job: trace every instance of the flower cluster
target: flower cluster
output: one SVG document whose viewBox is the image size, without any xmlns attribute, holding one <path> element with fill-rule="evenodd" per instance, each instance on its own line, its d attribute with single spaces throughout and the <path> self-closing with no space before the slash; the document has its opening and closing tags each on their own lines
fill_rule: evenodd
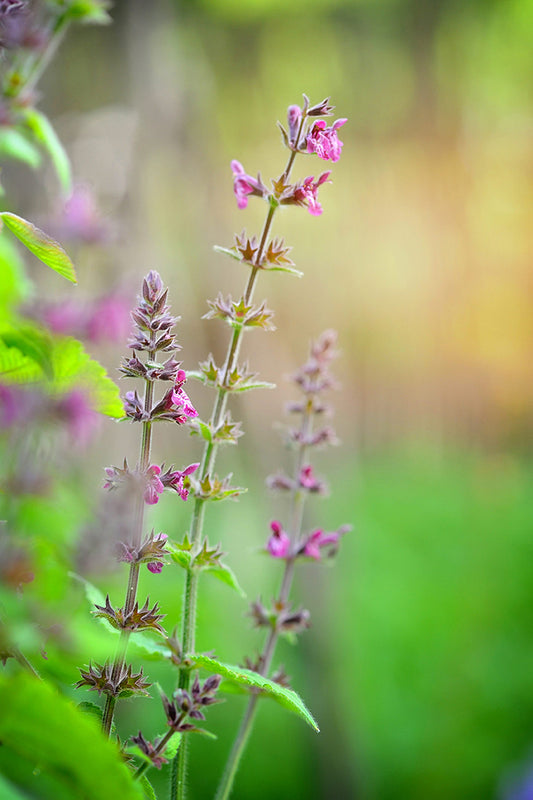
<svg viewBox="0 0 533 800">
<path fill-rule="evenodd" d="M 149 506 L 157 503 L 160 496 L 166 488 L 173 490 L 180 496 L 183 501 L 187 500 L 190 488 L 189 476 L 198 469 L 200 463 L 194 463 L 188 466 L 183 470 L 177 470 L 171 467 L 162 473 L 162 467 L 155 465 L 150 465 L 145 472 L 138 469 L 132 470 L 129 467 L 125 458 L 123 468 L 111 466 L 105 468 L 106 477 L 104 488 L 110 490 L 116 489 L 122 484 L 128 484 L 133 493 L 137 490 L 143 491 L 144 500 Z"/>
<path fill-rule="evenodd" d="M 336 162 L 340 159 L 343 143 L 338 137 L 338 129 L 347 122 L 347 118 L 340 118 L 329 127 L 323 119 L 314 121 L 312 117 L 332 115 L 333 109 L 329 104 L 329 98 L 309 109 L 309 99 L 304 95 L 304 106 L 290 105 L 287 114 L 287 129 L 279 124 L 285 145 L 292 151 L 316 155 L 323 160 Z M 326 171 L 317 177 L 310 175 L 303 180 L 292 184 L 287 182 L 285 173 L 272 183 L 273 191 L 269 190 L 260 177 L 254 178 L 247 173 L 240 162 L 233 160 L 231 164 L 234 182 L 234 190 L 239 210 L 247 207 L 249 196 L 258 196 L 278 204 L 293 204 L 306 207 L 312 216 L 320 216 L 323 210 L 318 198 L 318 190 L 324 183 L 329 182 L 330 171 Z"/>
<path fill-rule="evenodd" d="M 161 696 L 168 724 L 175 732 L 188 732 L 198 730 L 194 723 L 187 722 L 187 718 L 200 721 L 205 719 L 203 711 L 207 706 L 220 702 L 215 696 L 221 681 L 221 675 L 212 675 L 201 685 L 197 674 L 190 689 L 191 690 L 178 689 L 174 692 L 172 701 L 168 699 L 165 694 Z"/>
</svg>

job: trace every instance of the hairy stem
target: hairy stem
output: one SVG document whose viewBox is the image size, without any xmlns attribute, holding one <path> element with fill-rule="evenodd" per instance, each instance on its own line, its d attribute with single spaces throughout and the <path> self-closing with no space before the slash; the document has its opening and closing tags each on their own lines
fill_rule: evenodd
<svg viewBox="0 0 533 800">
<path fill-rule="evenodd" d="M 227 800 L 230 795 L 238 768 L 252 730 L 259 697 L 259 693 L 253 693 L 250 698 L 223 772 L 221 780 L 214 800 Z M 301 534 L 305 501 L 305 493 L 297 489 L 293 492 L 290 513 L 291 523 L 290 527 L 291 539 L 293 543 L 299 538 Z M 269 672 L 279 637 L 278 627 L 272 627 L 266 639 L 264 647 L 258 663 L 258 674 L 267 677 Z M 288 558 L 286 562 L 276 604 L 285 605 L 288 599 L 294 576 L 295 568 L 295 558 Z M 302 419 L 300 431 L 302 435 L 300 441 L 305 442 L 312 427 L 312 403 L 308 402 L 305 409 Z M 299 447 L 294 467 L 294 478 L 296 483 L 306 458 L 307 447 L 303 444 Z"/>
<path fill-rule="evenodd" d="M 229 391 L 227 389 L 229 378 L 236 365 L 242 340 L 244 327 L 234 329 L 228 348 L 225 362 L 222 386 L 218 388 L 211 419 L 212 428 L 216 428 L 222 421 L 226 408 Z M 182 652 L 186 654 L 194 650 L 195 642 L 195 611 L 199 577 L 198 573 L 187 572 L 183 616 L 182 639 Z M 277 205 L 271 202 L 265 219 L 258 249 L 257 249 L 244 293 L 244 300 L 247 305 L 251 302 L 257 278 L 271 228 Z M 172 766 L 170 800 L 184 800 L 186 793 L 185 777 L 186 771 L 187 747 L 182 740 Z M 205 507 L 205 500 L 198 497 L 195 501 L 191 527 L 191 540 L 194 547 L 198 547 L 202 536 Z M 208 442 L 205 446 L 200 468 L 200 481 L 210 474 L 214 467 L 218 446 L 216 442 Z M 283 174 L 287 182 L 290 175 L 303 129 L 305 118 L 303 113 L 295 147 L 291 152 Z M 188 689 L 190 682 L 190 670 L 181 669 L 179 679 L 179 687 Z"/>
</svg>

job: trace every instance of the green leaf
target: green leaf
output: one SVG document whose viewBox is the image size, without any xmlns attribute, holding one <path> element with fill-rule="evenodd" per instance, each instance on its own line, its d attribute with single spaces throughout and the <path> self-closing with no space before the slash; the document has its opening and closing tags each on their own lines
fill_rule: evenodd
<svg viewBox="0 0 533 800">
<path fill-rule="evenodd" d="M 72 192 L 72 179 L 70 162 L 66 152 L 54 128 L 46 116 L 35 109 L 30 108 L 26 110 L 25 115 L 26 122 L 38 142 L 42 144 L 50 157 L 55 169 L 65 196 Z"/>
<path fill-rule="evenodd" d="M 65 13 L 67 18 L 85 23 L 100 24 L 109 24 L 112 20 L 106 9 L 109 4 L 100 0 L 71 0 Z"/>
<path fill-rule="evenodd" d="M 2 710 L 0 717 L 0 770 L 8 781 L 24 790 L 31 797 L 38 797 L 42 800 L 79 800 L 84 797 L 93 800 L 108 800 L 113 797 L 122 800 L 142 800 L 142 790 L 134 781 L 127 767 L 122 761 L 116 744 L 103 735 L 96 720 L 76 708 L 73 703 L 58 693 L 44 681 L 37 680 L 24 674 L 13 677 L 0 679 L 0 706 Z"/>
<path fill-rule="evenodd" d="M 106 602 L 105 597 L 101 591 L 93 584 L 78 574 L 73 572 L 68 572 L 69 576 L 80 582 L 85 590 L 85 595 L 93 612 L 95 605 L 104 606 Z M 112 626 L 108 620 L 102 617 L 95 617 L 106 629 L 108 631 L 114 634 L 119 634 L 119 630 Z"/>
<path fill-rule="evenodd" d="M 142 788 L 146 800 L 157 800 L 157 796 L 153 787 L 148 779 L 146 775 L 142 775 L 139 779 L 139 783 Z"/>
<path fill-rule="evenodd" d="M 0 331 L 0 341 L 8 348 L 14 348 L 26 358 L 34 362 L 42 370 L 42 374 L 49 380 L 53 378 L 53 368 L 50 353 L 52 346 L 52 340 L 48 333 L 42 329 L 29 323 L 22 324 L 11 325 Z"/>
<path fill-rule="evenodd" d="M 265 271 L 272 272 L 282 272 L 287 273 L 300 278 L 305 274 L 301 271 L 292 267 L 284 266 L 270 266 L 265 267 Z"/>
<path fill-rule="evenodd" d="M 207 656 L 195 654 L 191 656 L 197 665 L 211 672 L 219 674 L 224 678 L 237 684 L 246 686 L 250 688 L 256 688 L 302 718 L 318 733 L 319 729 L 313 717 L 297 693 L 274 682 L 251 670 L 227 664 Z"/>
<path fill-rule="evenodd" d="M 181 742 L 182 734 L 180 733 L 175 733 L 173 737 L 171 738 L 164 751 L 164 756 L 169 760 L 175 757 L 178 751 Z"/>
<path fill-rule="evenodd" d="M 234 387 L 229 390 L 235 393 L 247 391 L 253 389 L 272 389 L 276 388 L 276 384 L 270 382 L 262 381 L 248 381 Z"/>
<path fill-rule="evenodd" d="M 56 342 L 52 356 L 52 361 L 54 373 L 54 390 L 61 392 L 65 392 L 75 388 L 82 388 L 86 390 L 93 408 L 101 413 L 114 418 L 122 418 L 124 414 L 124 409 L 118 388 L 107 374 L 103 366 L 89 356 L 84 349 L 82 344 L 76 340 L 65 336 Z"/>
<path fill-rule="evenodd" d="M 74 267 L 68 255 L 59 243 L 28 221 L 10 212 L 0 212 L 0 218 L 6 226 L 35 256 L 52 269 L 73 283 L 77 283 Z"/>
<path fill-rule="evenodd" d="M 226 565 L 222 564 L 217 564 L 217 565 L 206 567 L 203 571 L 211 574 L 218 579 L 235 590 L 242 598 L 246 597 L 245 593 L 238 582 L 236 577 L 232 569 Z"/>
<path fill-rule="evenodd" d="M 7 126 L 0 126 L 0 159 L 9 158 L 15 159 L 23 162 L 35 169 L 39 167 L 41 162 L 41 157 L 37 148 L 30 142 L 25 134 L 15 128 Z"/>
<path fill-rule="evenodd" d="M 199 419 L 195 419 L 190 425 L 191 431 L 193 433 L 199 433 L 206 442 L 212 442 L 212 431 L 210 426 L 206 423 Z"/>
<path fill-rule="evenodd" d="M 215 251 L 229 256 L 234 259 L 238 261 L 242 261 L 243 259 L 241 255 L 236 250 L 223 247 L 216 245 L 213 248 Z"/>
<path fill-rule="evenodd" d="M 42 379 L 43 375 L 42 370 L 36 362 L 14 347 L 9 347 L 0 340 L 0 376 L 4 382 L 11 383 L 32 383 Z"/>
<path fill-rule="evenodd" d="M 137 651 L 145 660 L 162 661 L 166 661 L 170 659 L 172 653 L 168 646 L 162 641 L 155 640 L 146 635 L 142 631 L 137 633 L 130 640 L 129 647 L 131 652 Z"/>
<path fill-rule="evenodd" d="M 4 800 L 27 800 L 27 795 L 21 793 L 10 783 L 4 778 L 0 774 L 0 797 Z"/>
<path fill-rule="evenodd" d="M 24 265 L 17 249 L 9 234 L 4 235 L 0 234 L 0 314 L 3 315 L 8 308 L 12 308 L 27 297 L 30 290 L 30 283 L 26 278 L 24 272 Z"/>
</svg>

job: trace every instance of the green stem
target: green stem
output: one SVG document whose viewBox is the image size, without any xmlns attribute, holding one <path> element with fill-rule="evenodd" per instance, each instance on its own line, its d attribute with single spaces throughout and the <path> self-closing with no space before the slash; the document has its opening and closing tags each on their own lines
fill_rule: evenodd
<svg viewBox="0 0 533 800">
<path fill-rule="evenodd" d="M 220 783 L 214 800 L 227 800 L 230 795 L 238 768 L 252 730 L 256 712 L 259 695 L 255 693 L 250 697 L 246 710 L 224 769 Z M 305 494 L 300 490 L 295 490 L 292 496 L 291 511 L 291 538 L 294 543 L 301 535 L 305 500 Z M 279 637 L 278 627 L 272 627 L 267 637 L 259 662 L 258 671 L 260 675 L 267 676 L 272 662 Z M 277 606 L 286 605 L 294 577 L 295 567 L 295 559 L 291 558 L 286 561 L 280 588 L 276 602 Z M 300 431 L 302 435 L 300 441 L 304 442 L 311 431 L 312 421 L 312 403 L 308 402 L 304 411 Z M 294 467 L 294 477 L 295 483 L 305 462 L 307 450 L 306 444 L 302 444 L 299 448 Z"/>
<path fill-rule="evenodd" d="M 13 98 L 19 97 L 24 92 L 29 92 L 34 89 L 56 52 L 63 38 L 70 23 L 70 20 L 66 14 L 61 14 L 57 19 L 51 30 L 48 42 L 44 50 L 35 58 L 27 59 L 23 68 L 21 69 L 19 79 L 15 85 L 5 87 L 6 94 Z"/>
<path fill-rule="evenodd" d="M 226 408 L 229 391 L 227 387 L 230 376 L 236 366 L 242 340 L 244 327 L 234 328 L 229 344 L 224 367 L 224 373 L 222 384 L 218 389 L 211 418 L 211 425 L 214 430 L 222 422 Z M 186 582 L 183 612 L 182 643 L 182 651 L 184 655 L 194 651 L 195 643 L 196 605 L 199 577 L 197 573 L 188 572 Z M 243 297 L 246 305 L 251 302 L 262 260 L 266 247 L 277 205 L 269 203 L 269 209 L 266 216 L 258 248 L 256 252 Z M 170 800 L 185 800 L 186 794 L 187 746 L 183 738 L 172 765 L 170 796 Z M 191 525 L 191 540 L 194 548 L 199 547 L 202 535 L 205 512 L 205 499 L 196 498 Z M 200 468 L 200 481 L 204 480 L 214 468 L 218 446 L 217 442 L 208 442 L 205 446 Z M 180 669 L 179 687 L 188 689 L 190 684 L 190 669 Z M 296 156 L 296 149 L 290 154 L 283 176 L 288 180 Z M 296 146 L 297 148 L 303 128 L 305 115 L 302 115 Z"/>
</svg>

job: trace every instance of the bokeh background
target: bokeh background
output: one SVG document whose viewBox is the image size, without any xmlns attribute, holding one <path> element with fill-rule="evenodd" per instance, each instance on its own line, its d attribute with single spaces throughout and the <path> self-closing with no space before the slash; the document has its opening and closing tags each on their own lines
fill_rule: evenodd
<svg viewBox="0 0 533 800">
<path fill-rule="evenodd" d="M 236 209 L 228 163 L 234 158 L 265 179 L 279 175 L 286 161 L 276 123 L 305 91 L 314 103 L 329 95 L 346 123 L 343 154 L 322 194 L 324 216 L 314 219 L 304 209 L 286 208 L 276 217 L 275 234 L 284 236 L 304 277 L 265 275 L 257 291 L 276 312 L 276 332 L 249 334 L 244 355 L 276 391 L 247 394 L 232 410 L 247 431 L 238 448 L 222 453 L 219 468 L 250 488 L 239 503 L 209 510 L 207 530 L 211 541 L 220 541 L 249 598 L 271 596 L 277 585 L 277 568 L 259 555 L 272 518 L 282 518 L 283 506 L 263 488 L 265 477 L 289 459 L 273 430 L 293 392 L 286 378 L 305 358 L 309 340 L 328 327 L 340 333 L 336 427 L 343 444 L 320 455 L 316 465 L 329 479 L 332 494 L 308 508 L 309 526 L 354 524 L 332 569 L 303 566 L 293 595 L 312 612 L 313 626 L 296 648 L 282 642 L 278 656 L 322 727 L 318 737 L 281 709 L 265 702 L 235 792 L 235 798 L 471 800 L 510 797 L 533 761 L 533 468 L 533 296 L 531 231 L 533 226 L 533 0 L 245 0 L 116 0 L 111 27 L 74 29 L 42 82 L 43 102 L 73 160 L 75 178 L 92 191 L 109 234 L 102 243 L 75 246 L 80 285 L 72 290 L 35 267 L 38 295 L 59 301 L 117 291 L 134 300 L 145 272 L 155 267 L 168 283 L 182 341 L 184 367 L 191 369 L 211 351 L 220 358 L 228 333 L 218 321 L 202 321 L 208 296 L 240 292 L 246 277 L 242 266 L 213 252 L 213 244 L 230 246 L 234 231 L 259 232 L 265 208 L 252 199 L 246 212 Z M 51 537 L 60 529 L 73 547 L 100 501 L 101 466 L 137 456 L 131 429 L 106 420 L 75 468 L 78 496 L 71 490 L 51 508 Z M 235 663 L 261 646 L 261 636 L 250 628 L 245 602 L 225 586 L 203 581 L 197 645 Z M 244 704 L 237 695 L 212 711 L 208 720 L 219 740 L 195 742 L 191 798 L 210 797 Z M 59 209 L 55 179 L 7 164 L 2 178 L 14 209 L 44 223 Z M 101 644 L 79 590 L 70 597 L 78 631 L 70 660 L 45 665 L 70 692 L 76 657 L 87 660 Z M 169 611 L 168 626 L 178 621 L 182 576 L 145 576 L 143 586 Z M 161 460 L 185 463 L 197 459 L 199 441 L 165 431 L 154 439 Z M 147 735 L 162 725 L 155 702 L 123 703 L 118 729 L 138 730 L 140 706 Z M 188 527 L 188 508 L 165 496 L 154 511 L 154 525 L 177 536 Z M 118 343 L 91 349 L 113 376 L 123 351 Z M 88 571 L 100 588 L 121 594 L 122 576 Z M 212 398 L 202 386 L 189 389 L 202 415 L 208 415 Z M 59 603 L 51 566 L 48 589 L 50 604 Z M 308 174 L 310 159 L 295 163 L 298 178 Z"/>
</svg>

